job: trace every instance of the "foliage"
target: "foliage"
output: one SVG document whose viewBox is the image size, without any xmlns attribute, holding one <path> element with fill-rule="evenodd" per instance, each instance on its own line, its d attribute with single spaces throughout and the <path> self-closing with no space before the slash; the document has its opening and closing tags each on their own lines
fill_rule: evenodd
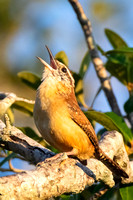
<svg viewBox="0 0 133 200">
<path fill-rule="evenodd" d="M 115 76 L 120 82 L 126 86 L 129 93 L 129 99 L 125 102 L 124 107 L 126 114 L 126 119 L 128 119 L 128 115 L 133 111 L 133 64 L 133 48 L 128 47 L 125 41 L 117 34 L 111 30 L 107 29 L 105 31 L 106 36 L 114 49 L 106 52 L 100 47 L 98 47 L 99 51 L 106 57 L 106 61 L 105 66 L 111 76 Z M 94 110 L 90 110 L 86 104 L 84 98 L 83 81 L 87 71 L 90 65 L 90 55 L 87 51 L 81 63 L 80 68 L 78 73 L 72 72 L 73 76 L 75 80 L 75 93 L 78 101 L 84 108 L 88 108 L 86 109 L 85 114 L 90 121 L 95 121 L 103 126 L 99 133 L 100 136 L 103 132 L 103 128 L 107 130 L 115 130 L 120 132 L 123 136 L 125 143 L 129 145 L 129 143 L 132 150 L 133 137 L 132 130 L 127 125 L 124 117 L 118 115 L 112 112 L 107 112 L 105 113 Z M 33 110 L 34 102 L 26 101 L 22 99 L 16 99 L 16 100 L 7 111 L 11 118 L 13 124 L 14 117 L 13 112 L 15 108 L 31 116 L 33 115 Z M 35 90 L 37 89 L 41 82 L 41 79 L 37 75 L 27 71 L 23 71 L 18 73 L 18 77 L 29 87 Z M 28 127 L 20 127 L 21 130 L 27 135 L 38 142 L 43 143 L 43 139 L 39 136 L 37 134 L 32 128 Z M 131 199 L 132 195 L 132 186 L 126 187 L 120 189 L 119 195 L 121 195 L 121 198 L 125 200 Z M 56 60 L 57 59 L 64 64 L 68 65 L 68 60 L 67 56 L 63 50 L 55 55 Z M 7 151 L 5 152 L 6 156 L 0 163 L 0 167 L 1 166 L 12 158 L 16 158 L 16 154 Z M 63 195 L 60 199 L 79 199 L 81 195 Z M 113 192 L 109 190 L 101 199 L 107 199 L 110 195 Z M 98 186 L 94 186 L 94 191 Z M 101 92 L 101 87 L 98 92 Z M 96 96 L 97 98 L 97 93 Z"/>
<path fill-rule="evenodd" d="M 131 200 L 133 196 L 133 186 L 126 186 L 121 188 L 120 189 L 120 193 L 123 200 Z"/>
<path fill-rule="evenodd" d="M 132 93 L 133 89 L 133 52 L 133 48 L 128 47 L 126 43 L 119 35 L 112 31 L 108 29 L 106 29 L 105 32 L 107 37 L 114 48 L 115 49 L 105 52 L 100 47 L 99 49 L 103 55 L 107 58 L 107 61 L 105 65 L 106 69 L 109 71 L 112 76 L 114 76 L 121 82 L 125 85 L 126 85 L 129 92 Z"/>
<path fill-rule="evenodd" d="M 41 82 L 40 77 L 39 77 L 36 75 L 30 72 L 26 71 L 23 71 L 18 73 L 18 77 L 26 84 L 33 89 L 35 89 L 36 90 L 40 84 Z"/>
<path fill-rule="evenodd" d="M 131 142 L 133 138 L 132 132 L 131 131 L 126 124 L 123 118 L 119 116 L 113 112 L 101 113 L 103 112 L 93 111 L 89 111 L 85 112 L 86 115 L 89 119 L 94 120 L 104 126 L 108 131 L 115 130 L 122 133 L 123 136 L 126 143 Z"/>
</svg>

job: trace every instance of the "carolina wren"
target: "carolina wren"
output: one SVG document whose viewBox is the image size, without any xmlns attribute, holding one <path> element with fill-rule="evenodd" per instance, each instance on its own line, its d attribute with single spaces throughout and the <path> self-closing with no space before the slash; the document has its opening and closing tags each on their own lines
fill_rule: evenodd
<svg viewBox="0 0 133 200">
<path fill-rule="evenodd" d="M 63 64 L 54 58 L 51 52 L 48 47 L 46 47 L 48 51 L 50 58 L 50 65 L 48 64 L 42 59 L 38 57 L 38 58 L 42 63 L 45 67 L 44 74 L 43 72 L 42 82 L 37 91 L 36 99 L 34 109 L 34 117 L 35 123 L 39 131 L 45 140 L 51 145 L 57 149 L 62 152 L 66 152 L 67 156 L 73 156 L 77 157 L 81 161 L 88 159 L 91 157 L 95 157 L 104 163 L 115 175 L 124 177 L 128 178 L 127 173 L 115 162 L 111 159 L 100 149 L 96 135 L 94 130 L 91 124 L 84 114 L 81 110 L 77 102 L 74 91 L 74 80 L 69 69 Z"/>
</svg>

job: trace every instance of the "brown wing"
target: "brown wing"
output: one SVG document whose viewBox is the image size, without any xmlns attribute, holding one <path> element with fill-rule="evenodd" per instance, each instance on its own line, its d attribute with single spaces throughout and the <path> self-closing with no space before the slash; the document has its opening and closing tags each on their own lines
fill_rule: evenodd
<svg viewBox="0 0 133 200">
<path fill-rule="evenodd" d="M 95 154 L 96 158 L 103 162 L 110 170 L 118 176 L 122 176 L 123 177 L 128 178 L 128 176 L 126 172 L 115 162 L 106 155 L 99 147 L 97 138 L 94 130 L 91 124 L 84 114 L 81 110 L 77 102 L 76 98 L 74 94 L 73 93 L 67 101 L 68 103 L 69 112 L 72 119 L 75 123 L 79 125 L 80 129 L 81 127 L 87 135 L 93 145 L 95 149 Z"/>
<path fill-rule="evenodd" d="M 93 145 L 94 145 L 95 149 L 99 149 L 98 142 L 95 132 L 91 124 L 87 118 L 81 110 L 77 102 L 75 95 L 72 95 L 67 101 L 68 103 L 69 112 L 72 119 L 75 123 L 79 125 L 80 129 L 81 127 L 87 135 Z M 74 98 L 72 97 L 74 96 Z"/>
</svg>

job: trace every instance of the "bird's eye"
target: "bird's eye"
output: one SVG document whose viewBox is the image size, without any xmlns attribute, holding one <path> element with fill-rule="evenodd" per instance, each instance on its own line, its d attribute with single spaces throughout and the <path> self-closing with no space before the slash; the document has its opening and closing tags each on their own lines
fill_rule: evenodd
<svg viewBox="0 0 133 200">
<path fill-rule="evenodd" d="M 66 73 L 67 71 L 68 70 L 64 67 L 60 70 L 62 70 L 62 72 Z"/>
</svg>

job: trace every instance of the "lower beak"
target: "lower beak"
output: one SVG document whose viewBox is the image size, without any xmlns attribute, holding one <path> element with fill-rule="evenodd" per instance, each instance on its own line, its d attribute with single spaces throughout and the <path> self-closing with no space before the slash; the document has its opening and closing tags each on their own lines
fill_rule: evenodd
<svg viewBox="0 0 133 200">
<path fill-rule="evenodd" d="M 50 65 L 41 58 L 39 57 L 37 57 L 43 65 L 52 71 L 53 69 Z"/>
<path fill-rule="evenodd" d="M 50 65 L 43 60 L 42 58 L 38 57 L 37 57 L 45 67 L 49 68 L 52 72 L 53 68 L 55 71 L 57 68 L 57 66 L 56 61 L 49 48 L 46 46 L 47 49 L 50 57 Z"/>
</svg>

